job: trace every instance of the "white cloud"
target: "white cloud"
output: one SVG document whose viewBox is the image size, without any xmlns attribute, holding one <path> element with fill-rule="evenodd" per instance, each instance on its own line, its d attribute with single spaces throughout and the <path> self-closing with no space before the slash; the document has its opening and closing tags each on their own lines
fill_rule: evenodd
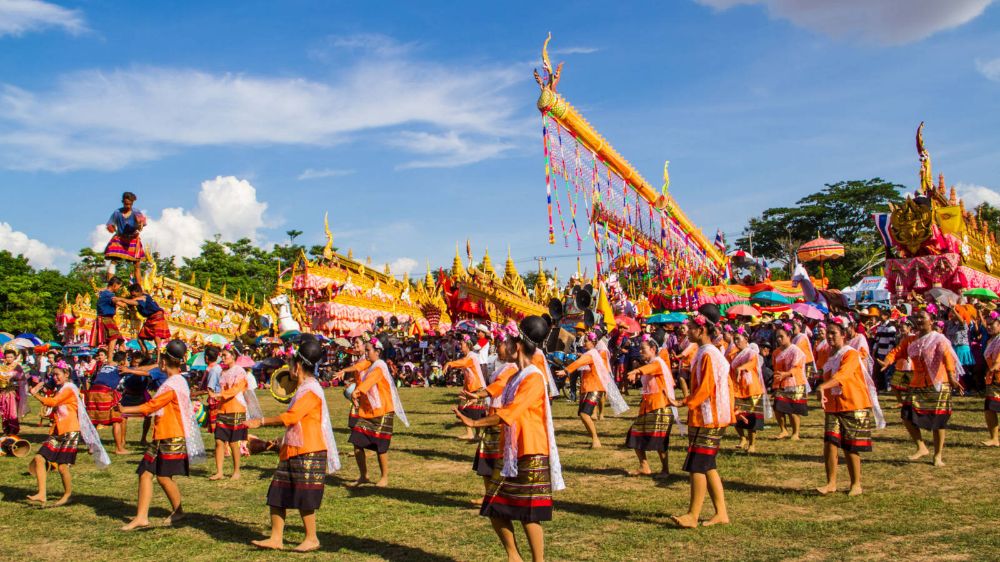
<svg viewBox="0 0 1000 562">
<path fill-rule="evenodd" d="M 971 209 L 984 202 L 996 208 L 1000 208 L 1000 192 L 985 186 L 963 183 L 957 183 L 955 187 L 958 196 L 964 201 L 966 209 Z"/>
<path fill-rule="evenodd" d="M 994 0 L 694 0 L 699 3 L 721 11 L 740 5 L 759 5 L 764 7 L 772 18 L 788 20 L 795 25 L 835 37 L 855 37 L 881 44 L 898 45 L 920 40 L 939 32 L 960 26 L 977 18 Z"/>
<path fill-rule="evenodd" d="M 393 261 L 389 264 L 391 273 L 394 275 L 401 275 L 405 273 L 409 273 L 412 274 L 418 265 L 417 260 L 407 257 L 402 257 Z"/>
<path fill-rule="evenodd" d="M 355 170 L 337 169 L 332 169 L 328 168 L 320 169 L 307 168 L 296 178 L 299 180 L 307 180 L 346 176 L 354 174 Z"/>
<path fill-rule="evenodd" d="M 585 54 L 592 54 L 597 52 L 601 49 L 595 47 L 583 46 L 571 46 L 573 47 L 556 48 L 551 51 L 551 55 L 562 55 Z"/>
<path fill-rule="evenodd" d="M 997 59 L 983 61 L 977 59 L 975 62 L 977 71 L 989 80 L 993 81 L 1000 82 L 1000 58 L 995 58 Z"/>
<path fill-rule="evenodd" d="M 61 28 L 72 34 L 78 34 L 87 30 L 83 15 L 77 10 L 72 10 L 39 0 L 0 0 L 0 38 L 7 35 L 19 36 L 29 32 L 55 27 Z"/>
<path fill-rule="evenodd" d="M 147 216 L 147 224 L 142 233 L 143 244 L 151 251 L 156 251 L 165 256 L 172 256 L 176 259 L 198 256 L 204 241 L 218 235 L 222 241 L 233 241 L 245 237 L 257 243 L 260 229 L 266 225 L 267 203 L 258 201 L 256 190 L 248 181 L 229 176 L 220 176 L 202 183 L 197 206 L 190 211 L 177 207 L 163 209 L 159 217 Z M 91 234 L 91 247 L 96 251 L 102 251 L 110 237 L 103 225 L 98 225 Z"/>
<path fill-rule="evenodd" d="M 374 131 L 378 140 L 395 138 L 395 128 L 416 126 L 440 138 L 464 138 L 468 144 L 491 144 L 528 132 L 523 123 L 513 120 L 522 102 L 513 99 L 511 89 L 525 78 L 520 67 L 461 66 L 422 62 L 391 48 L 359 57 L 353 65 L 339 65 L 336 78 L 326 81 L 238 74 L 213 74 L 192 69 L 147 67 L 106 71 L 92 70 L 66 74 L 48 91 L 29 91 L 10 84 L 0 84 L 0 167 L 31 170 L 116 169 L 189 147 L 212 146 L 258 146 L 272 144 L 326 146 L 358 138 L 357 133 Z M 468 150 L 465 145 L 454 143 L 455 153 L 447 153 L 448 147 L 436 145 L 436 166 L 456 166 L 495 156 L 503 150 Z"/>
<path fill-rule="evenodd" d="M 0 250 L 6 250 L 15 255 L 22 255 L 28 259 L 30 264 L 37 268 L 51 268 L 60 265 L 64 265 L 69 256 L 68 252 L 58 248 L 51 247 L 38 240 L 30 238 L 27 234 L 14 230 L 10 223 L 0 222 Z"/>
<path fill-rule="evenodd" d="M 454 131 L 441 134 L 422 132 L 403 131 L 396 135 L 391 144 L 417 154 L 424 155 L 429 158 L 408 161 L 398 166 L 398 169 L 454 167 L 477 162 L 498 156 L 515 147 L 512 143 L 501 141 L 464 137 Z"/>
</svg>

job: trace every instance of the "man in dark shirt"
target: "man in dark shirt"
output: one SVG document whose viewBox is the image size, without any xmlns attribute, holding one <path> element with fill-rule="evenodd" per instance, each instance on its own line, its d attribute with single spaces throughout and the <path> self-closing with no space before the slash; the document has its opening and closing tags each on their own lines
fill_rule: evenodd
<svg viewBox="0 0 1000 562">
<path fill-rule="evenodd" d="M 125 360 L 125 354 L 120 351 L 109 356 L 108 362 L 101 367 L 95 374 L 89 388 L 85 394 L 85 407 L 90 418 L 95 426 L 111 425 L 116 447 L 115 454 L 127 454 L 125 447 L 125 428 L 120 406 L 121 394 L 117 391 L 123 375 L 117 366 Z"/>
<path fill-rule="evenodd" d="M 136 336 L 144 354 L 146 350 L 146 341 L 153 340 L 155 344 L 155 350 L 159 351 L 163 340 L 169 340 L 171 335 L 164 311 L 158 304 L 151 295 L 144 293 L 142 286 L 136 282 L 129 287 L 131 299 L 121 299 L 123 303 L 135 306 L 138 313 L 145 319 L 142 327 Z"/>
<path fill-rule="evenodd" d="M 123 299 L 115 295 L 122 285 L 121 279 L 113 277 L 108 280 L 106 288 L 99 292 L 96 307 L 97 316 L 90 337 L 90 346 L 95 348 L 107 344 L 109 353 L 114 354 L 117 343 L 121 338 L 121 332 L 115 321 L 115 317 L 118 307 L 123 304 Z"/>
</svg>

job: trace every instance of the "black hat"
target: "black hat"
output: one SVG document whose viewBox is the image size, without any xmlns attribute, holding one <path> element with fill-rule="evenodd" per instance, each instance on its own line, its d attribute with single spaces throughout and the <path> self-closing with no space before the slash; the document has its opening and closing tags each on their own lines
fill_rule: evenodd
<svg viewBox="0 0 1000 562">
<path fill-rule="evenodd" d="M 184 361 L 187 353 L 187 346 L 183 341 L 175 339 L 167 343 L 164 350 L 164 354 L 173 359 L 179 361 Z"/>
<path fill-rule="evenodd" d="M 550 330 L 550 326 L 546 320 L 540 316 L 528 316 L 522 320 L 519 326 L 520 331 L 523 336 L 539 347 L 543 343 Z"/>
<path fill-rule="evenodd" d="M 701 315 L 705 317 L 710 323 L 717 324 L 722 316 L 719 307 L 715 304 L 707 303 L 700 306 L 697 311 Z"/>
</svg>

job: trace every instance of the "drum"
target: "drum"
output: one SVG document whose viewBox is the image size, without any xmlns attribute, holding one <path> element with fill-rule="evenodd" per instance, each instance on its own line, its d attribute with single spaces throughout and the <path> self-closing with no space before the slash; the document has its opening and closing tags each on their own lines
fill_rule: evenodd
<svg viewBox="0 0 1000 562">
<path fill-rule="evenodd" d="M 346 387 L 343 393 L 345 398 L 350 401 L 352 400 L 352 395 L 356 388 L 356 383 L 352 383 Z"/>
<path fill-rule="evenodd" d="M 270 392 L 273 398 L 281 403 L 289 403 L 291 400 L 297 388 L 298 382 L 292 376 L 291 372 L 287 366 L 282 366 L 271 375 Z"/>
<path fill-rule="evenodd" d="M 7 456 L 12 456 L 18 458 L 22 458 L 28 455 L 31 449 L 30 443 L 26 440 L 11 436 L 7 436 L 0 440 L 0 454 Z"/>
<path fill-rule="evenodd" d="M 202 402 L 198 401 L 192 401 L 192 405 L 194 410 L 194 416 L 199 426 L 205 427 L 207 423 L 208 417 L 208 410 Z"/>
</svg>

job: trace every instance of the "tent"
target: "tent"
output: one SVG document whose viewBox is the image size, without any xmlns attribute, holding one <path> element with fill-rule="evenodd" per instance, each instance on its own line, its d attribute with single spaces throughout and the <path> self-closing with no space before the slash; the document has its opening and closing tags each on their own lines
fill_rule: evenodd
<svg viewBox="0 0 1000 562">
<path fill-rule="evenodd" d="M 859 306 L 876 305 L 888 306 L 891 294 L 887 287 L 887 282 L 885 277 L 877 276 L 865 277 L 854 286 L 844 288 L 842 292 L 849 306 Z"/>
</svg>

